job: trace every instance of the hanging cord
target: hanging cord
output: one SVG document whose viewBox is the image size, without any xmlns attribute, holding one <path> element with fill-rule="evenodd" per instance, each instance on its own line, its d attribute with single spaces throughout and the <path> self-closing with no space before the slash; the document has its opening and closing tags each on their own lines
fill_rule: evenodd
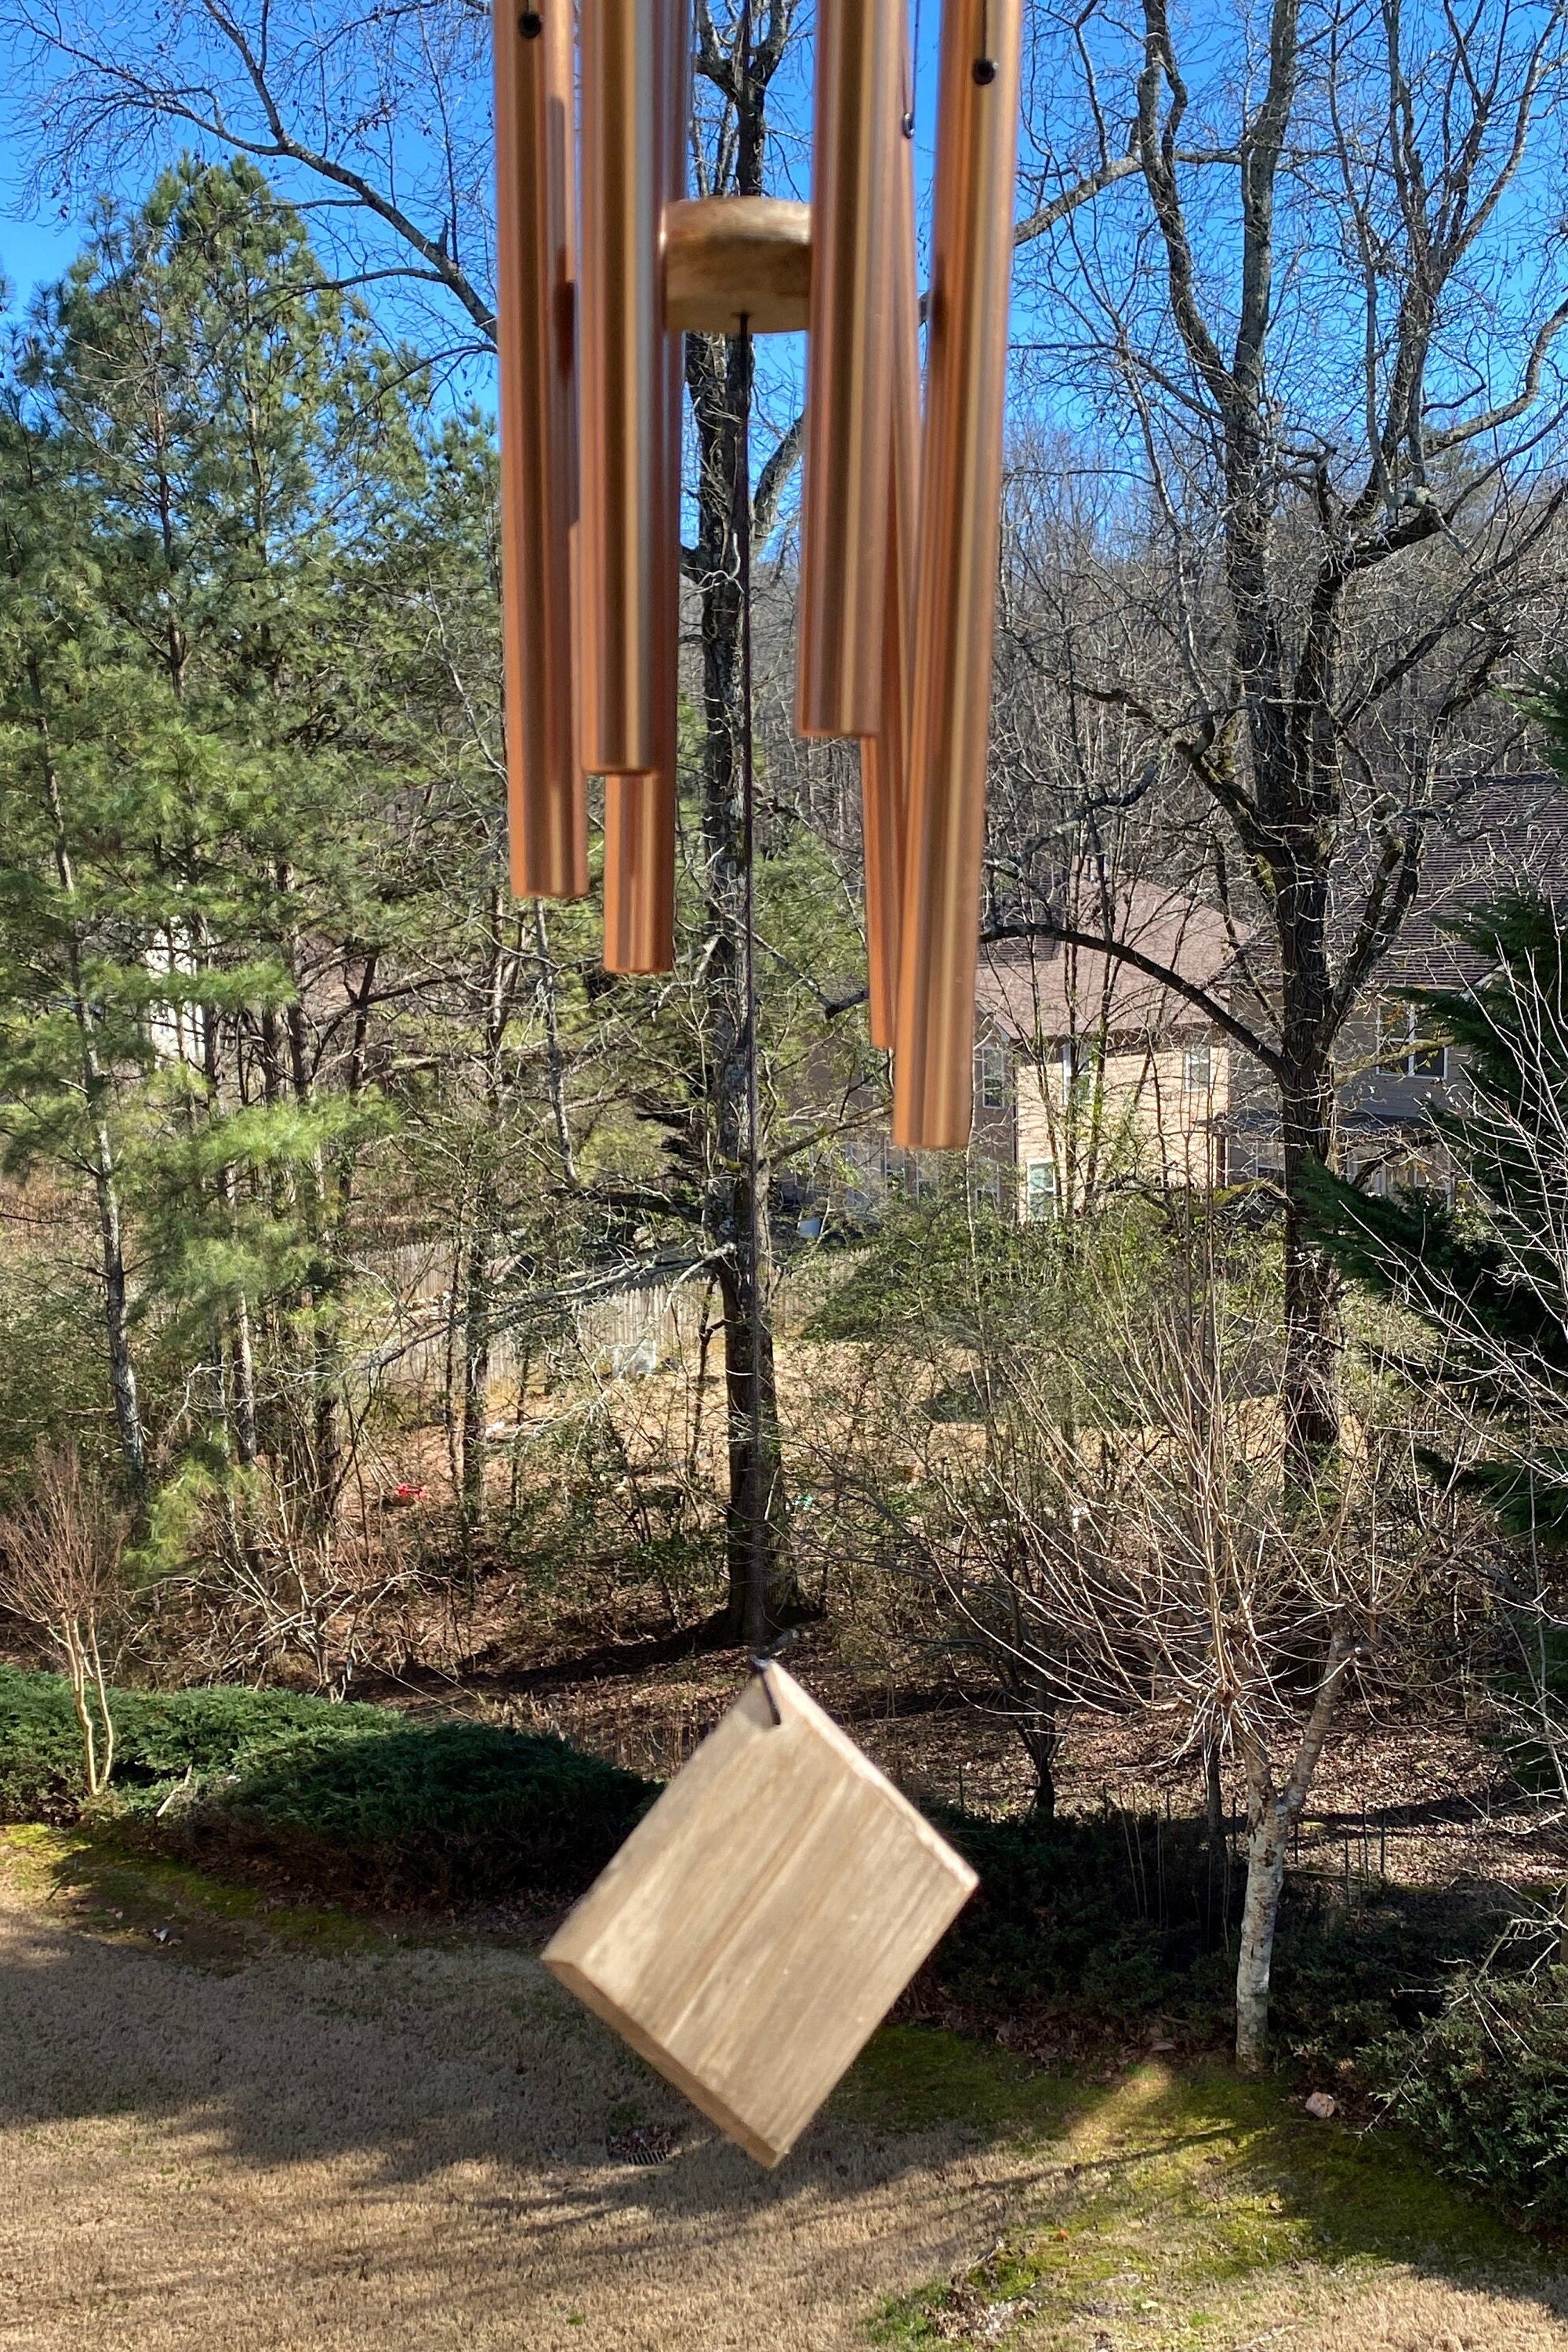
<svg viewBox="0 0 1568 2352">
<path fill-rule="evenodd" d="M 743 1638 L 753 1654 L 761 1654 L 767 1638 L 765 1518 L 771 1497 L 763 1483 L 762 1444 L 763 1304 L 761 1274 L 760 1132 L 754 889 L 755 820 L 752 603 L 752 502 L 750 475 L 750 412 L 753 376 L 753 343 L 749 316 L 742 314 L 738 334 L 739 394 L 732 491 L 732 527 L 735 541 L 741 631 L 742 928 L 743 1036 L 746 1076 L 749 1295 L 746 1304 L 751 1351 L 749 1395 L 750 1476 L 748 1481 L 749 1563 L 742 1621 Z M 742 0 L 737 25 L 739 108 L 749 105 L 754 0 Z"/>
<path fill-rule="evenodd" d="M 774 1727 L 782 1726 L 783 1717 L 770 1677 L 772 1668 L 784 1652 L 799 1639 L 798 1629 L 791 1628 L 783 1633 L 765 1649 L 752 1652 L 749 1660 L 752 1674 L 761 1681 Z"/>
<path fill-rule="evenodd" d="M 906 89 L 908 103 L 902 116 L 901 127 L 905 140 L 912 140 L 915 130 L 915 93 L 917 83 L 921 40 L 921 0 L 915 0 L 912 30 L 912 44 L 906 64 L 907 81 Z"/>
</svg>

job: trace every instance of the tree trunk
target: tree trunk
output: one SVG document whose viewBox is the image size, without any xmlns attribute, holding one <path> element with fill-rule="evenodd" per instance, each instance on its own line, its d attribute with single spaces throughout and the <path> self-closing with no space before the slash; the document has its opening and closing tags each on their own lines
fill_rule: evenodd
<svg viewBox="0 0 1568 2352">
<path fill-rule="evenodd" d="M 550 950 L 543 900 L 535 898 L 532 908 L 539 997 L 544 1023 L 546 1045 L 546 1083 L 559 1158 L 563 1177 L 569 1185 L 576 1186 L 577 1177 L 566 1095 L 566 1063 L 561 1037 L 556 969 Z"/>
<path fill-rule="evenodd" d="M 1055 1764 L 1060 1748 L 1061 1731 L 1055 1691 L 1046 1675 L 1031 1667 L 1022 1654 L 1025 1639 L 1016 1608 L 1016 1587 L 1012 1645 L 1015 1662 L 1006 1682 L 1007 1696 L 1015 1725 L 1036 1777 L 1030 1811 L 1045 1822 L 1054 1820 L 1056 1806 Z"/>
<path fill-rule="evenodd" d="M 725 1517 L 727 1586 L 726 1622 L 731 1637 L 760 1647 L 800 1606 L 794 1575 L 783 1566 L 784 1506 L 772 1322 L 764 1295 L 757 1314 L 750 1286 L 758 1276 L 765 1283 L 768 1262 L 765 1223 L 759 1217 L 761 1266 L 753 1270 L 744 1244 L 746 1206 L 743 1184 L 733 1188 L 743 1244 L 720 1260 L 719 1285 L 723 1312 L 727 1420 L 728 1491 Z M 760 1411 L 753 1414 L 753 1378 L 758 1385 Z M 753 1335 L 760 1351 L 753 1363 Z"/>
<path fill-rule="evenodd" d="M 95 1127 L 92 1178 L 98 1211 L 110 1379 L 121 1452 L 132 1488 L 140 1493 L 146 1480 L 145 1444 L 135 1370 L 129 1340 L 128 1292 L 118 1191 L 108 1129 L 100 1124 Z M 84 1062 L 93 1059 L 84 1047 Z"/>
<path fill-rule="evenodd" d="M 484 1431 L 487 1418 L 489 1367 L 489 1235 L 480 1225 L 473 1231 L 468 1241 L 464 1294 L 463 1402 L 461 1454 L 461 1514 L 464 1547 L 467 1550 L 482 1517 L 484 1498 Z"/>
<path fill-rule="evenodd" d="M 798 1587 L 782 1554 L 782 1450 L 777 1412 L 769 1280 L 769 1180 L 759 1138 L 758 1264 L 752 1264 L 751 1202 L 748 1179 L 747 1021 L 744 996 L 744 829 L 742 784 L 746 719 L 741 665 L 742 610 L 734 532 L 737 480 L 744 457 L 753 383 L 749 344 L 689 335 L 686 365 L 700 452 L 699 506 L 703 677 L 702 827 L 709 939 L 704 1038 L 712 1151 L 704 1202 L 706 1236 L 720 1265 L 730 1435 L 730 1488 L 727 1509 L 728 1622 L 733 1638 L 757 1641 L 799 1607 Z M 759 1443 L 752 1441 L 753 1410 L 761 1424 Z M 757 1394 L 752 1396 L 754 1318 Z"/>
<path fill-rule="evenodd" d="M 311 1246 L 313 1266 L 300 1297 L 309 1423 L 299 1463 L 306 1492 L 306 1523 L 311 1532 L 322 1536 L 331 1528 L 343 1475 L 340 1409 L 342 1370 L 338 1333 L 340 1278 L 334 1263 L 335 1244 L 331 1224 L 325 1164 L 319 1141 L 302 1164 L 296 1197 L 303 1212 L 303 1227 Z M 295 911 L 295 875 L 288 860 L 279 861 L 274 883 L 289 913 L 279 942 L 280 959 L 292 986 L 282 1024 L 288 1056 L 288 1083 L 297 1108 L 304 1113 L 313 1106 L 315 1081 L 299 963 L 300 937 Z"/>
<path fill-rule="evenodd" d="M 121 1454 L 140 1517 L 146 1480 L 145 1442 L 129 1336 L 128 1289 L 112 1138 L 100 1108 L 107 1087 L 82 976 L 82 945 L 73 909 L 65 931 L 72 1015 L 79 1041 L 84 1097 L 91 1116 L 91 1174 L 99 1223 L 110 1381 Z M 40 751 L 45 800 L 52 835 L 53 861 L 62 895 L 68 902 L 75 899 L 74 869 L 39 668 L 35 659 L 27 664 Z"/>
<path fill-rule="evenodd" d="M 1237 2057 L 1244 2071 L 1259 2072 L 1267 2062 L 1272 1956 L 1290 1835 L 1302 1812 L 1337 1705 L 1342 1680 L 1353 1648 L 1350 1629 L 1342 1616 L 1332 1619 L 1323 1668 L 1284 1789 L 1278 1789 L 1267 1753 L 1252 1734 L 1244 1744 L 1248 1825 L 1247 1872 L 1237 1979 Z"/>
<path fill-rule="evenodd" d="M 1043 1714 L 1022 1719 L 1019 1732 L 1035 1773 L 1035 1788 L 1030 1809 L 1037 1817 L 1047 1822 L 1054 1821 L 1057 1798 L 1054 1769 L 1059 1738 L 1054 1721 Z"/>
<path fill-rule="evenodd" d="M 1221 1749 L 1217 1738 L 1206 1741 L 1204 1750 L 1205 1835 L 1211 1847 L 1217 1846 L 1225 1833 L 1226 1824 L 1223 1787 Z"/>
<path fill-rule="evenodd" d="M 1268 2057 L 1272 1956 L 1284 1880 L 1290 1824 L 1289 1798 L 1253 1786 L 1253 1774 L 1249 1771 L 1249 1817 L 1247 1878 L 1237 1976 L 1237 2059 L 1244 2072 L 1258 2073 L 1265 2068 Z"/>
<path fill-rule="evenodd" d="M 1335 1165 L 1335 1100 L 1331 1056 L 1316 1048 L 1291 1060 L 1282 1102 L 1283 1172 L 1286 1199 L 1284 1243 L 1284 1366 L 1282 1390 L 1286 1439 L 1294 1475 L 1304 1481 L 1338 1443 L 1340 1432 L 1338 1362 L 1338 1286 L 1330 1262 L 1310 1239 L 1302 1192 L 1303 1171 L 1310 1164 Z"/>
<path fill-rule="evenodd" d="M 258 1433 L 253 1341 L 249 1308 L 244 1291 L 238 1292 L 233 1312 L 232 1345 L 235 1377 L 236 1442 L 238 1458 L 243 1466 L 254 1466 L 258 1456 Z"/>
</svg>

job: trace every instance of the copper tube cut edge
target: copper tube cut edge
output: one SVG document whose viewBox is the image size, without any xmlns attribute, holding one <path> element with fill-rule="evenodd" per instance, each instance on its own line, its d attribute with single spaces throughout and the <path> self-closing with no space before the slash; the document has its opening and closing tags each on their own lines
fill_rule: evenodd
<svg viewBox="0 0 1568 2352">
<path fill-rule="evenodd" d="M 899 843 L 894 824 L 899 782 L 896 748 L 880 737 L 864 739 L 859 746 L 866 892 L 868 990 L 868 1033 L 873 1047 L 890 1053 L 896 1045 L 899 973 Z"/>
<path fill-rule="evenodd" d="M 994 619 L 1021 40 L 1021 0 L 944 0 L 926 416 L 923 440 L 916 650 L 893 1136 L 906 1149 L 964 1149 L 972 1129 L 975 985 Z M 996 72 L 990 83 L 977 83 L 972 69 L 984 27 Z"/>
<path fill-rule="evenodd" d="M 518 896 L 578 897 L 588 889 L 585 797 L 574 747 L 572 529 L 575 499 L 575 437 L 572 303 L 574 211 L 572 34 L 570 0 L 548 0 L 538 37 L 523 39 L 515 8 L 496 0 L 495 54 L 503 661 L 510 880 Z"/>
<path fill-rule="evenodd" d="M 872 736 L 880 724 L 882 601 L 888 507 L 887 450 L 892 381 L 890 260 L 905 65 L 899 0 L 819 0 L 813 155 L 813 209 L 796 709 L 796 731 L 809 736 Z"/>
<path fill-rule="evenodd" d="M 666 16 L 665 0 L 583 0 L 581 342 L 581 762 L 586 772 L 604 774 L 648 772 L 656 766 L 657 570 L 659 538 L 658 379 L 664 343 L 659 274 L 659 42 Z"/>
<path fill-rule="evenodd" d="M 649 975 L 670 971 L 674 962 L 673 908 L 674 776 L 663 772 L 630 777 L 605 778 L 605 875 L 604 968 L 610 972 L 627 976 Z"/>
</svg>

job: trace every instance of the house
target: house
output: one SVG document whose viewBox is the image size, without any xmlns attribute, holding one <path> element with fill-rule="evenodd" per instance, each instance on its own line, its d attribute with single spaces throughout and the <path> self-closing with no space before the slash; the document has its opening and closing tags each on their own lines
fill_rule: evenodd
<svg viewBox="0 0 1568 2352">
<path fill-rule="evenodd" d="M 1231 1049 L 1222 1030 L 1177 988 L 1103 950 L 1038 937 L 993 941 L 983 948 L 977 977 L 973 1128 L 966 1171 L 970 1191 L 1013 1214 L 1037 1222 L 1081 1206 L 1113 1187 L 1207 1187 L 1224 1179 L 1222 1123 L 1229 1100 Z M 1142 882 L 1108 887 L 1096 870 L 1083 869 L 1063 887 L 1060 920 L 1069 929 L 1097 930 L 1109 912 L 1118 936 L 1133 952 L 1223 1003 L 1232 943 L 1223 917 L 1182 891 Z M 853 1221 L 874 1215 L 889 1193 L 931 1197 L 952 1183 L 952 1154 L 902 1152 L 879 1125 L 850 1139 L 831 1204 Z M 801 1228 L 821 1231 L 826 1204 L 814 1201 Z"/>
<path fill-rule="evenodd" d="M 1568 899 L 1568 803 L 1561 780 L 1548 773 L 1473 779 L 1452 788 L 1452 803 L 1424 858 L 1421 893 L 1337 1042 L 1337 1126 L 1342 1165 L 1347 1176 L 1376 1194 L 1415 1183 L 1450 1190 L 1453 1171 L 1429 1118 L 1431 1110 L 1460 1108 L 1465 1098 L 1464 1068 L 1412 1000 L 1410 992 L 1459 989 L 1481 976 L 1480 961 L 1454 938 L 1447 926 L 1465 911 L 1510 889 L 1532 887 Z M 1282 1173 L 1279 1108 L 1272 1080 L 1254 1058 L 1239 1051 L 1233 1055 L 1230 1098 L 1223 1120 L 1222 1149 L 1231 1181 L 1278 1180 Z"/>
<path fill-rule="evenodd" d="M 1229 1010 L 1241 940 L 1220 911 L 1183 889 L 1145 880 L 1116 881 L 1090 860 L 1064 875 L 1053 908 L 1058 925 L 1090 940 L 1110 929 L 1127 954 L 1038 937 L 995 940 L 982 949 L 977 984 L 973 1132 L 964 1171 L 969 1189 L 1026 1220 L 1048 1219 L 1118 1191 L 1196 1189 L 1281 1177 L 1280 1113 L 1274 1081 L 1213 1016 Z M 1421 895 L 1338 1039 L 1339 1139 L 1345 1171 L 1375 1192 L 1414 1181 L 1445 1185 L 1450 1175 L 1428 1112 L 1463 1101 L 1464 1075 L 1444 1040 L 1426 1028 L 1409 991 L 1458 986 L 1477 976 L 1477 961 L 1445 928 L 1454 917 L 1508 888 L 1529 884 L 1568 900 L 1568 795 L 1552 774 L 1453 783 L 1424 861 Z M 890 1192 L 931 1196 L 954 1183 L 954 1155 L 902 1153 L 874 1126 L 849 1145 L 847 1177 L 827 1190 L 851 1221 L 873 1215 Z"/>
<path fill-rule="evenodd" d="M 1179 890 L 1138 881 L 1075 906 L 1061 916 L 1064 927 L 1089 933 L 1109 918 L 1123 948 L 1173 978 L 1163 980 L 1124 955 L 1047 939 L 996 942 L 983 950 L 977 986 L 976 1127 L 1001 1111 L 1009 1118 L 1008 1151 L 1021 1214 L 1037 1221 L 1118 1188 L 1207 1188 L 1223 1180 L 1223 1123 L 1229 1103 L 1232 1048 L 1212 1015 L 1174 981 L 1224 1006 L 1233 943 L 1223 915 Z"/>
</svg>

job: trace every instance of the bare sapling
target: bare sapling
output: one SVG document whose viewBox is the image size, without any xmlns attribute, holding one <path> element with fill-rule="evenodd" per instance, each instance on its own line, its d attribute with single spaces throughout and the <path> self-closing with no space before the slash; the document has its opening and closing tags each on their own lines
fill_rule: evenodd
<svg viewBox="0 0 1568 2352">
<path fill-rule="evenodd" d="M 29 1499 L 14 1507 L 0 1522 L 0 1601 L 45 1638 L 67 1673 L 82 1743 L 84 1785 L 89 1800 L 101 1797 L 109 1788 L 114 1762 L 115 1731 L 108 1682 L 115 1647 L 124 1633 L 128 1591 L 123 1560 L 131 1519 L 71 1446 L 39 1457 Z"/>
<path fill-rule="evenodd" d="M 1397 1598 L 1415 1565 L 1386 1490 L 1412 1469 L 1408 1438 L 1368 1435 L 1344 1454 L 1333 1477 L 1305 1490 L 1294 1470 L 1286 1416 L 1260 1374 L 1258 1350 L 1238 1314 L 1226 1323 L 1224 1283 L 1209 1268 L 1203 1282 L 1128 1318 L 1116 1347 L 1080 1361 L 1075 1411 L 1063 1413 L 1063 1368 L 1053 1351 L 1016 1358 L 984 1432 L 931 1453 L 918 1479 L 889 1490 L 901 1514 L 900 1550 L 943 1597 L 959 1642 L 992 1655 L 997 1682 L 1016 1706 L 1030 1689 L 1050 1748 L 1075 1714 L 1164 1720 L 1172 1758 L 1202 1757 L 1212 1789 L 1224 1759 L 1238 1770 L 1246 1793 L 1247 1876 L 1236 1987 L 1237 2061 L 1250 2071 L 1266 2063 L 1273 1951 L 1289 1848 L 1343 1696 L 1379 1631 L 1397 1620 Z"/>
</svg>

